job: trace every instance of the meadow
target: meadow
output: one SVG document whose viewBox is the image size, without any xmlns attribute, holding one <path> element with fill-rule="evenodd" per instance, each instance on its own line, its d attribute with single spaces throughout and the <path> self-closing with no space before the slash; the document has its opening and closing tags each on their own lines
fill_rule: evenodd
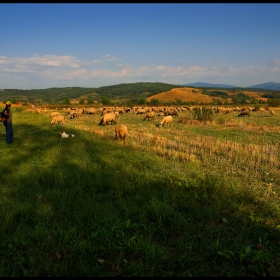
<svg viewBox="0 0 280 280">
<path fill-rule="evenodd" d="M 127 124 L 129 135 L 125 143 L 114 139 L 114 125 L 99 126 L 100 115 L 83 115 L 78 119 L 66 119 L 66 124 L 50 125 L 51 119 L 48 114 L 32 112 L 21 108 L 13 108 L 14 144 L 6 145 L 4 125 L 0 131 L 1 166 L 0 181 L 0 237 L 0 276 L 14 277 L 19 276 L 156 276 L 197 277 L 201 276 L 272 277 L 280 276 L 280 198 L 279 194 L 280 178 L 279 174 L 280 160 L 280 110 L 275 110 L 276 114 L 252 112 L 251 117 L 237 117 L 238 113 L 216 114 L 212 122 L 202 122 L 192 119 L 190 112 L 181 112 L 170 127 L 156 127 L 162 117 L 157 117 L 152 121 L 143 120 L 144 116 L 131 113 L 121 115 L 116 123 Z M 59 130 L 76 134 L 73 138 L 61 139 Z"/>
</svg>

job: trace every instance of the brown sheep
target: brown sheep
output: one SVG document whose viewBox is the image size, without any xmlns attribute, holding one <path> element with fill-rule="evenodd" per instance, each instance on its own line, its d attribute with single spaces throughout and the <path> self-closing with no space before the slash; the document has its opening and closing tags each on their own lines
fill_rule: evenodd
<svg viewBox="0 0 280 280">
<path fill-rule="evenodd" d="M 166 116 L 170 115 L 176 117 L 178 117 L 178 111 L 177 110 L 173 108 L 174 109 L 170 109 L 168 110 L 163 114 Z"/>
<path fill-rule="evenodd" d="M 238 117 L 245 117 L 246 116 L 250 117 L 250 115 L 249 111 L 242 110 L 238 115 Z"/>
<path fill-rule="evenodd" d="M 51 120 L 51 124 L 57 124 L 59 122 L 62 124 L 64 124 L 65 120 L 65 117 L 62 115 L 57 116 L 53 117 L 52 122 Z"/>
<path fill-rule="evenodd" d="M 173 117 L 169 115 L 169 116 L 164 117 L 161 122 L 160 122 L 158 126 L 161 127 L 165 124 L 166 126 L 172 123 L 173 121 Z"/>
<path fill-rule="evenodd" d="M 126 125 L 120 124 L 116 126 L 115 129 L 115 136 L 117 141 L 119 138 L 123 140 L 125 143 L 125 140 L 128 135 L 128 130 Z"/>
<path fill-rule="evenodd" d="M 116 124 L 116 117 L 115 113 L 105 113 L 102 117 L 99 123 L 99 125 L 103 125 L 102 124 L 106 126 L 108 122 L 111 122 L 112 125 L 113 123 Z"/>
<path fill-rule="evenodd" d="M 146 119 L 152 121 L 150 120 L 154 120 L 155 112 L 153 111 L 149 111 L 151 112 L 146 113 L 144 119 L 145 121 Z"/>
</svg>

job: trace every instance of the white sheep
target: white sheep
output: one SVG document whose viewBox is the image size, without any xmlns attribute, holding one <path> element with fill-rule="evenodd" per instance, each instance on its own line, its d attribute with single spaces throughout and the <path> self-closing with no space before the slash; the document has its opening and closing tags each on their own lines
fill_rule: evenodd
<svg viewBox="0 0 280 280">
<path fill-rule="evenodd" d="M 172 123 L 173 121 L 173 117 L 171 115 L 167 115 L 169 116 L 164 117 L 161 122 L 160 122 L 158 126 L 161 127 L 165 124 L 166 126 Z"/>
<path fill-rule="evenodd" d="M 59 134 L 61 134 L 61 137 L 64 138 L 75 137 L 75 135 L 73 134 L 68 134 L 64 131 L 60 131 Z"/>
</svg>

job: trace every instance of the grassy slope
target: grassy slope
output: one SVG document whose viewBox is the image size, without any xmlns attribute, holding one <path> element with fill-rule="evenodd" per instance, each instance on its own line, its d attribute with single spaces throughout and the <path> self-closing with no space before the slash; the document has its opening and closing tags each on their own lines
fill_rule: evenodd
<svg viewBox="0 0 280 280">
<path fill-rule="evenodd" d="M 203 94 L 203 89 L 194 88 L 190 87 L 185 87 L 183 88 L 173 88 L 173 89 L 169 91 L 165 91 L 149 97 L 148 96 L 147 101 L 151 101 L 153 99 L 157 99 L 162 102 L 176 102 L 177 99 L 179 99 L 183 102 L 186 102 L 197 101 L 199 105 L 202 101 L 204 104 L 211 103 L 213 100 L 211 96 L 207 94 Z M 262 98 L 262 93 L 255 91 L 244 91 L 243 93 L 248 96 L 248 100 L 249 100 L 253 97 L 257 99 L 257 100 L 260 99 L 266 102 L 268 98 Z M 222 91 L 226 92 L 229 96 L 227 100 L 227 102 L 231 103 L 232 101 L 230 97 L 235 95 L 236 93 L 229 89 L 225 90 L 220 89 L 220 91 Z M 214 97 L 220 99 L 224 102 L 225 100 L 218 97 Z M 211 89 L 207 91 L 211 92 Z"/>
<path fill-rule="evenodd" d="M 76 138 L 60 139 L 58 132 L 60 127 L 51 126 L 49 117 L 39 114 L 14 112 L 15 140 L 11 147 L 4 143 L 4 126 L 0 132 L 2 157 L 0 179 L 1 185 L 0 200 L 1 218 L 0 276 L 223 276 L 279 276 L 279 197 L 246 182 L 241 182 L 204 167 L 197 160 L 181 163 L 166 154 L 157 157 L 154 147 L 148 147 L 152 142 L 148 138 L 149 134 L 143 133 L 145 129 L 157 133 L 155 140 L 173 132 L 171 128 L 162 129 L 159 134 L 151 122 L 143 122 L 142 116 L 124 115 L 121 122 L 130 124 L 131 134 L 126 146 L 112 140 L 114 127 L 97 127 L 98 116 L 88 116 L 82 121 L 67 122 L 63 127 L 67 132 L 76 134 Z M 180 129 L 190 138 L 198 136 L 194 126 L 186 130 L 178 122 L 172 127 Z M 216 159 L 223 159 L 216 154 Z"/>
</svg>

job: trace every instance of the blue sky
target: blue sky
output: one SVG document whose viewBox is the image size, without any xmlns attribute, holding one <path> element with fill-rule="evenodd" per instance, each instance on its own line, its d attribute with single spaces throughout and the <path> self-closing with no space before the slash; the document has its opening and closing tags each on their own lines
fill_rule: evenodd
<svg viewBox="0 0 280 280">
<path fill-rule="evenodd" d="M 132 4 L 38 4 L 28 4 L 0 4 L 1 17 L 0 24 L 1 35 L 0 46 L 0 89 L 40 89 L 54 87 L 97 87 L 124 83 L 145 82 L 161 82 L 175 84 L 198 82 L 226 84 L 243 87 L 269 82 L 280 83 L 280 4 L 244 4 L 240 3 L 218 4 L 152 4 L 146 3 Z"/>
</svg>

